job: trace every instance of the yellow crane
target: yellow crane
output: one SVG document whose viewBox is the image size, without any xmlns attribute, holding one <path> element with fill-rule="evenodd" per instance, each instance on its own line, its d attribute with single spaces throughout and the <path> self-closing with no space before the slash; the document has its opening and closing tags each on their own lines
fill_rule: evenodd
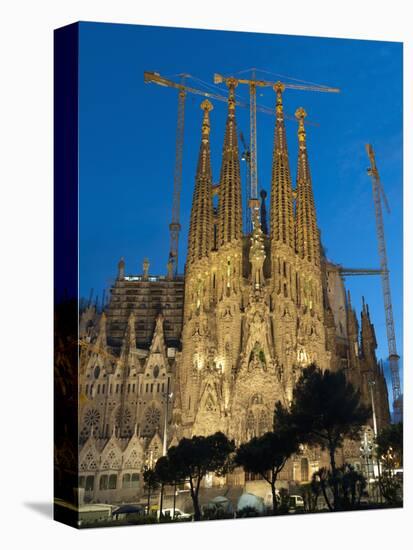
<svg viewBox="0 0 413 550">
<path fill-rule="evenodd" d="M 169 227 L 170 231 L 170 246 L 168 264 L 168 272 L 175 276 L 177 275 L 178 263 L 179 234 L 181 229 L 180 220 L 180 199 L 182 183 L 182 173 L 185 109 L 185 102 L 187 93 L 198 95 L 219 101 L 228 102 L 228 97 L 217 93 L 201 90 L 185 84 L 185 79 L 192 76 L 188 74 L 180 74 L 181 82 L 179 83 L 166 78 L 157 72 L 144 71 L 144 82 L 178 90 L 178 108 L 176 134 L 175 166 L 174 171 L 172 217 Z M 250 132 L 251 136 L 250 151 L 250 158 L 251 182 L 249 192 L 251 198 L 257 198 L 256 127 L 256 113 L 260 112 L 274 116 L 276 110 L 256 103 L 256 88 L 277 85 L 282 85 L 283 89 L 287 88 L 301 90 L 327 92 L 339 92 L 339 89 L 316 85 L 282 83 L 263 80 L 234 79 L 239 83 L 244 84 L 248 83 L 250 87 L 250 102 L 248 103 L 236 100 L 236 105 L 240 107 L 250 107 Z M 214 79 L 215 83 L 225 82 L 230 78 L 215 74 Z M 285 114 L 286 120 L 294 118 Z M 216 185 L 213 191 L 216 192 Z"/>
<path fill-rule="evenodd" d="M 386 248 L 382 207 L 382 200 L 388 212 L 390 212 L 388 204 L 380 179 L 373 148 L 371 144 L 366 144 L 366 150 L 370 163 L 370 167 L 366 170 L 372 181 L 372 185 L 376 224 L 376 229 L 381 270 L 382 286 L 385 312 L 386 328 L 388 344 L 389 358 L 389 363 L 392 383 L 394 419 L 397 423 L 402 421 L 402 396 L 399 372 L 399 356 L 397 351 L 393 312 L 390 285 L 390 280 Z"/>
<path fill-rule="evenodd" d="M 90 353 L 95 353 L 116 364 L 121 358 L 112 354 L 105 349 L 93 343 L 88 342 L 85 340 L 79 339 L 78 344 L 81 349 Z"/>
<path fill-rule="evenodd" d="M 195 78 L 188 74 L 180 74 L 181 82 L 178 83 L 166 78 L 157 72 L 144 71 L 144 82 L 174 89 L 178 91 L 178 99 L 175 160 L 173 187 L 173 195 L 172 218 L 169 226 L 170 234 L 170 246 L 168 263 L 169 271 L 175 276 L 177 275 L 178 265 L 178 257 L 179 235 L 181 229 L 180 220 L 180 199 L 182 183 L 182 171 L 183 153 L 185 110 L 185 102 L 187 93 L 198 95 L 219 101 L 228 102 L 228 97 L 217 93 L 201 90 L 185 84 L 187 78 Z M 254 101 L 254 114 L 256 111 L 275 116 L 274 109 L 258 104 Z M 248 108 L 249 104 L 245 102 L 237 100 L 236 105 L 244 108 Z M 285 115 L 285 118 L 295 120 L 292 116 Z M 214 185 L 214 194 L 218 188 Z M 299 86 L 298 89 L 303 89 L 303 86 Z"/>
<path fill-rule="evenodd" d="M 173 193 L 172 219 L 169 226 L 170 232 L 170 246 L 168 263 L 169 269 L 167 270 L 175 276 L 177 275 L 178 265 L 179 234 L 181 229 L 180 220 L 180 199 L 182 183 L 182 171 L 183 153 L 185 110 L 185 102 L 187 93 L 199 95 L 220 101 L 227 101 L 227 97 L 211 92 L 207 92 L 184 84 L 186 78 L 191 76 L 187 74 L 181 74 L 181 82 L 178 83 L 168 79 L 155 72 L 144 71 L 144 82 L 171 88 L 178 90 L 178 107 L 176 136 L 175 165 L 174 170 Z M 247 107 L 247 104 L 238 103 L 239 106 Z M 267 113 L 271 113 L 270 108 Z"/>
</svg>

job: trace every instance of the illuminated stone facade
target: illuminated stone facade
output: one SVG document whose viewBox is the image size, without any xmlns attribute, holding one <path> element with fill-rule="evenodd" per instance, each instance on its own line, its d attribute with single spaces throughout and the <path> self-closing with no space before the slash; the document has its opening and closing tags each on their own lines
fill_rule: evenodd
<svg viewBox="0 0 413 550">
<path fill-rule="evenodd" d="M 338 266 L 326 260 L 321 247 L 312 187 L 304 121 L 306 114 L 303 109 L 296 110 L 299 148 L 296 187 L 292 188 L 284 120 L 281 85 L 276 86 L 276 121 L 274 135 L 269 234 L 262 232 L 267 225 L 260 217 L 259 200 L 251 201 L 252 234 L 243 235 L 241 185 L 234 96 L 236 82 L 230 80 L 227 118 L 219 186 L 213 186 L 210 152 L 210 101 L 204 101 L 200 151 L 193 195 L 185 278 L 150 276 L 147 261 L 142 275 L 126 276 L 124 261 L 119 262 L 117 279 L 107 311 L 99 316 L 91 306 L 82 314 L 81 397 L 80 425 L 82 482 L 94 500 L 128 500 L 132 490 L 137 494 L 142 490 L 141 475 L 143 466 L 154 462 L 167 447 L 184 436 L 206 435 L 221 429 L 238 444 L 272 429 L 274 405 L 279 400 L 288 406 L 294 385 L 303 367 L 313 362 L 323 369 L 344 369 L 350 381 L 360 388 L 363 400 L 370 405 L 373 397 L 378 429 L 389 421 L 387 390 L 382 369 L 375 357 L 376 340 L 367 305 L 363 304 L 361 320 L 361 337 L 357 318 L 343 284 Z M 306 481 L 324 461 L 319 451 L 303 449 L 303 453 L 290 461 L 283 475 L 284 479 Z M 358 457 L 358 450 L 350 444 L 343 449 L 342 460 Z M 213 206 L 213 195 L 218 194 L 218 207 Z"/>
</svg>

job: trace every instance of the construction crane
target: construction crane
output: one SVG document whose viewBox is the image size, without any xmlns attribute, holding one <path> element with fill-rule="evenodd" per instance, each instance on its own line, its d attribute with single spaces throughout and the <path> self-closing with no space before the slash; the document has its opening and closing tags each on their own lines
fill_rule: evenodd
<svg viewBox="0 0 413 550">
<path fill-rule="evenodd" d="M 172 218 L 169 226 L 170 232 L 170 247 L 168 263 L 168 270 L 175 278 L 178 268 L 178 258 L 179 236 L 181 228 L 180 221 L 180 199 L 182 183 L 182 175 L 184 132 L 186 94 L 189 93 L 224 102 L 228 101 L 227 97 L 216 93 L 204 91 L 184 84 L 186 78 L 192 77 L 188 74 L 180 74 L 181 82 L 178 83 L 168 79 L 155 72 L 144 71 L 144 83 L 153 83 L 162 86 L 172 88 L 178 90 L 178 99 L 175 160 L 173 190 L 173 197 Z M 257 105 L 254 101 L 254 114 L 257 111 L 274 116 L 275 110 L 261 105 Z M 249 107 L 248 103 L 237 100 L 235 105 L 245 108 Z M 291 116 L 285 115 L 286 119 L 295 120 Z M 218 191 L 215 186 L 214 192 Z M 251 163 L 248 169 L 251 170 Z M 308 124 L 314 124 L 309 121 Z M 256 166 L 256 162 L 252 165 Z"/>
<path fill-rule="evenodd" d="M 214 84 L 224 83 L 227 84 L 230 82 L 235 85 L 241 84 L 245 84 L 249 86 L 250 103 L 250 165 L 251 179 L 250 203 L 251 209 L 258 209 L 259 205 L 258 196 L 257 150 L 256 111 L 257 113 L 256 92 L 257 87 L 272 87 L 282 92 L 285 89 L 292 89 L 304 91 L 327 92 L 337 93 L 341 90 L 335 88 L 310 84 L 295 84 L 276 81 L 271 81 L 255 79 L 255 70 L 253 69 L 252 79 L 236 78 L 232 76 L 227 77 L 217 73 L 214 74 Z"/>
<path fill-rule="evenodd" d="M 181 74 L 181 83 L 177 83 L 161 76 L 159 73 L 144 71 L 144 83 L 153 83 L 161 86 L 173 88 L 178 90 L 178 99 L 175 160 L 173 187 L 173 195 L 172 218 L 169 228 L 170 232 L 170 247 L 168 263 L 168 270 L 174 277 L 177 275 L 178 265 L 179 234 L 181 229 L 180 220 L 180 199 L 182 184 L 182 173 L 184 134 L 185 111 L 185 102 L 187 93 L 199 95 L 220 101 L 227 102 L 227 97 L 216 93 L 203 91 L 193 87 L 188 86 L 184 84 L 186 78 L 191 76 L 187 74 Z M 273 110 L 262 106 L 258 106 L 258 110 L 267 114 L 275 115 Z M 248 107 L 247 103 L 237 101 L 236 105 L 243 107 Z"/>
<path fill-rule="evenodd" d="M 90 354 L 94 353 L 103 357 L 113 363 L 116 363 L 121 359 L 112 354 L 102 347 L 95 344 L 90 343 L 85 340 L 78 339 L 78 344 L 82 349 L 89 352 Z"/>
<path fill-rule="evenodd" d="M 184 140 L 185 102 L 187 93 L 190 93 L 223 101 L 227 101 L 226 97 L 216 94 L 202 91 L 184 84 L 186 78 L 191 75 L 181 74 L 181 83 L 177 83 L 163 77 L 159 74 L 154 72 L 144 71 L 144 83 L 154 83 L 163 86 L 173 88 L 178 90 L 178 103 L 177 116 L 175 160 L 173 187 L 172 219 L 169 226 L 170 234 L 170 246 L 168 264 L 168 270 L 175 278 L 178 271 L 178 260 L 179 236 L 181 228 L 180 221 L 180 199 L 182 183 L 183 146 Z"/>
<path fill-rule="evenodd" d="M 338 270 L 340 274 L 342 277 L 355 276 L 364 276 L 379 275 L 383 274 L 381 269 L 359 268 L 348 268 L 340 266 L 339 266 Z"/>
<path fill-rule="evenodd" d="M 394 420 L 399 423 L 402 419 L 402 413 L 401 392 L 399 372 L 399 356 L 397 352 L 393 313 L 388 265 L 385 240 L 382 206 L 382 199 L 388 212 L 390 212 L 389 208 L 379 176 L 372 145 L 366 143 L 366 149 L 370 162 L 370 167 L 366 170 L 372 181 L 372 185 L 375 213 L 379 255 L 380 259 L 382 285 L 384 302 L 387 335 L 389 356 L 389 363 L 392 383 L 393 401 Z"/>
<path fill-rule="evenodd" d="M 243 151 L 241 155 L 241 159 L 246 162 L 247 185 L 246 188 L 246 204 L 248 205 L 251 198 L 250 191 L 251 193 L 251 155 L 250 150 L 245 140 L 244 136 L 241 131 L 239 135 L 243 147 Z M 251 226 L 251 216 L 250 209 L 247 207 L 245 211 L 246 219 L 246 232 L 250 233 L 252 229 Z"/>
<path fill-rule="evenodd" d="M 153 83 L 161 86 L 168 87 L 178 90 L 178 99 L 175 160 L 173 188 L 173 195 L 172 218 L 169 228 L 170 232 L 170 247 L 168 263 L 168 272 L 172 273 L 174 277 L 177 276 L 178 262 L 179 235 L 181 230 L 180 219 L 180 199 L 182 184 L 182 173 L 184 134 L 185 111 L 185 102 L 187 93 L 199 95 L 220 101 L 227 102 L 227 97 L 216 93 L 203 91 L 196 88 L 185 85 L 185 78 L 192 76 L 187 74 L 182 74 L 180 84 L 163 77 L 158 73 L 154 72 L 144 71 L 144 83 Z M 258 106 L 258 111 L 268 114 L 274 115 L 274 111 L 264 106 Z M 237 101 L 235 104 L 241 107 L 248 107 L 247 103 Z"/>
</svg>

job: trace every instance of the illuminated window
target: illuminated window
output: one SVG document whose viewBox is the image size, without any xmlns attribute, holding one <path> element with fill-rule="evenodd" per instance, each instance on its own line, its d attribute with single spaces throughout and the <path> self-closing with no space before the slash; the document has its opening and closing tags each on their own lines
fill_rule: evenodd
<svg viewBox="0 0 413 550">
<path fill-rule="evenodd" d="M 131 484 L 130 485 L 131 479 L 131 478 L 130 474 L 124 474 L 122 480 L 122 488 L 130 488 Z"/>
<path fill-rule="evenodd" d="M 117 476 L 116 474 L 112 474 L 109 476 L 109 480 L 108 487 L 110 489 L 116 489 L 117 481 Z"/>
<path fill-rule="evenodd" d="M 106 475 L 102 475 L 100 478 L 99 485 L 99 489 L 102 490 L 106 490 L 108 487 L 108 476 Z"/>
<path fill-rule="evenodd" d="M 94 476 L 92 475 L 90 475 L 86 477 L 85 490 L 88 491 L 93 491 L 94 487 Z"/>
</svg>

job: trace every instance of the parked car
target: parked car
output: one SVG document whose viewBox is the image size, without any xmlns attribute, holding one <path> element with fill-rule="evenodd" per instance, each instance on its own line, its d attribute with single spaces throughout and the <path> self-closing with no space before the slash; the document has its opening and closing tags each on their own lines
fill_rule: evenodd
<svg viewBox="0 0 413 550">
<path fill-rule="evenodd" d="M 289 498 L 289 505 L 290 509 L 294 509 L 296 510 L 300 509 L 304 509 L 304 501 L 301 495 L 290 495 Z"/>
<path fill-rule="evenodd" d="M 164 517 L 178 519 L 190 519 L 192 518 L 192 514 L 183 512 L 183 511 L 177 508 L 175 508 L 175 515 L 174 513 L 174 509 L 172 508 L 165 508 L 162 510 L 162 514 Z M 158 509 L 157 514 L 157 515 L 158 520 L 160 516 L 160 512 Z"/>
<path fill-rule="evenodd" d="M 142 505 L 136 504 L 125 504 L 120 506 L 119 506 L 112 509 L 112 515 L 113 519 L 118 520 L 125 520 L 130 522 L 134 521 L 145 514 L 145 509 Z"/>
</svg>

